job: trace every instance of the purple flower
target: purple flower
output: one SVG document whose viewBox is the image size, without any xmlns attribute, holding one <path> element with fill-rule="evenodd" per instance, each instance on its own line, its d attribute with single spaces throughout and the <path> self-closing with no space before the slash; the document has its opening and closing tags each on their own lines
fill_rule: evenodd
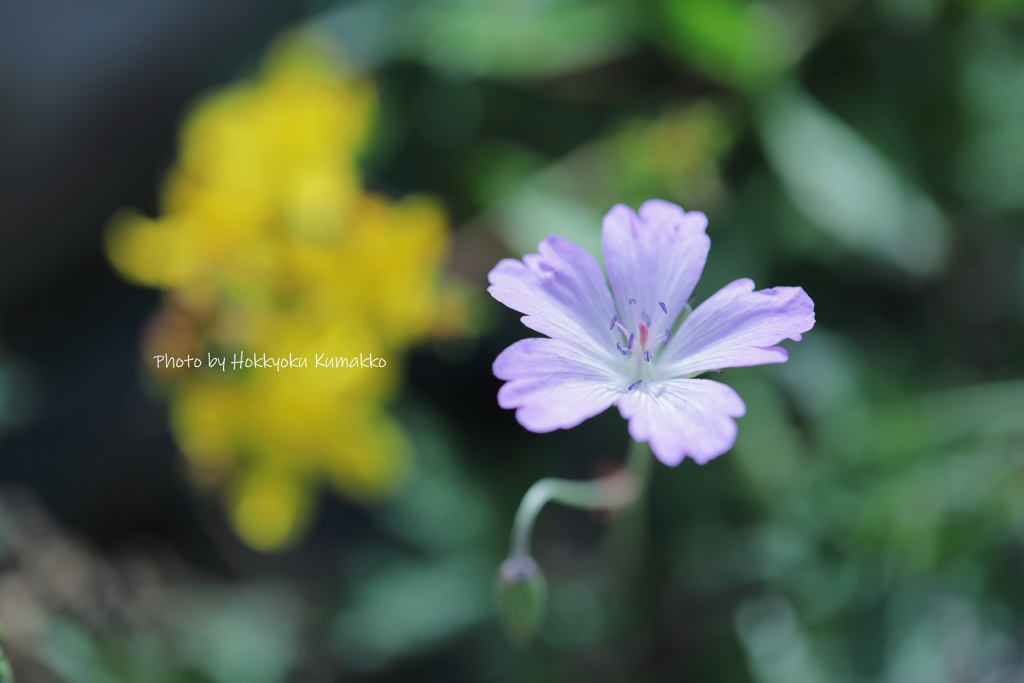
<svg viewBox="0 0 1024 683">
<path fill-rule="evenodd" d="M 785 338 L 797 340 L 814 325 L 813 302 L 800 287 L 780 287 L 756 291 L 751 279 L 734 280 L 692 311 L 688 303 L 705 264 L 710 244 L 706 216 L 659 199 L 643 203 L 638 215 L 625 205 L 616 205 L 603 217 L 602 246 L 608 279 L 593 256 L 575 244 L 555 235 L 540 242 L 537 254 L 500 261 L 488 276 L 492 297 L 523 314 L 522 323 L 548 337 L 522 339 L 504 350 L 493 364 L 494 375 L 506 382 L 498 392 L 499 406 L 516 409 L 517 420 L 535 433 L 570 428 L 616 404 L 628 422 L 631 438 L 649 444 L 656 457 L 674 467 L 688 456 L 701 465 L 729 450 L 736 440 L 736 419 L 747 410 L 739 395 L 727 384 L 695 377 L 707 371 L 787 361 L 787 352 L 776 345 Z"/>
</svg>

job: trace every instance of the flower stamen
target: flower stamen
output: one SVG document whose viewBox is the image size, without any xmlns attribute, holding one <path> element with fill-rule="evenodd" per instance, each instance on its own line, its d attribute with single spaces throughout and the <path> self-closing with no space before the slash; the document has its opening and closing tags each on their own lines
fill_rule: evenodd
<svg viewBox="0 0 1024 683">
<path fill-rule="evenodd" d="M 670 337 L 671 324 L 667 326 L 665 330 L 657 335 L 652 335 L 652 328 L 659 327 L 665 322 L 668 315 L 668 306 L 662 301 L 657 301 L 658 305 L 662 312 L 657 316 L 657 320 L 653 320 L 646 310 L 640 310 L 640 319 L 635 333 L 629 331 L 617 314 L 613 315 L 610 323 L 609 330 L 618 330 L 623 336 L 622 340 L 616 340 L 616 348 L 623 356 L 628 356 L 633 349 L 634 341 L 639 341 L 639 351 L 644 361 L 648 363 L 652 362 L 652 351 L 648 346 L 658 343 L 662 346 L 666 345 Z M 636 305 L 636 298 L 629 298 L 627 302 L 631 305 Z"/>
</svg>

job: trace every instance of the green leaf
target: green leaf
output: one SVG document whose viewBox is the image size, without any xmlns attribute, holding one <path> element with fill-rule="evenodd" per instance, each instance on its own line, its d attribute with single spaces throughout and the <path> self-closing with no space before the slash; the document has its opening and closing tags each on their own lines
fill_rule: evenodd
<svg viewBox="0 0 1024 683">
<path fill-rule="evenodd" d="M 889 161 L 853 129 L 805 93 L 794 87 L 781 87 L 763 101 L 758 123 L 758 130 L 769 161 L 781 180 L 791 200 L 812 223 L 847 247 L 886 261 L 916 276 L 925 277 L 935 274 L 946 261 L 950 239 L 948 223 L 934 203 L 920 190 L 899 174 Z"/>
<path fill-rule="evenodd" d="M 666 23 L 658 28 L 666 33 L 669 46 L 689 63 L 714 78 L 739 87 L 753 87 L 771 81 L 791 63 L 793 58 L 792 39 L 786 32 L 786 25 L 763 4 L 737 0 L 661 0 L 660 6 Z"/>
<path fill-rule="evenodd" d="M 615 58 L 631 49 L 634 41 L 631 5 L 613 0 L 490 0 L 486 2 L 471 0 L 366 0 L 345 6 L 319 19 L 319 25 L 335 34 L 359 62 L 380 63 L 398 58 L 413 59 L 456 73 L 495 78 L 545 78 L 571 73 Z"/>
</svg>

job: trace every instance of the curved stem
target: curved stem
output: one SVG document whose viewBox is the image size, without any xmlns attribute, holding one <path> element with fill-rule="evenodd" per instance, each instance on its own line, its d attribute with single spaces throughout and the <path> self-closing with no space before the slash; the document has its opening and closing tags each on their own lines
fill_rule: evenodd
<svg viewBox="0 0 1024 683">
<path fill-rule="evenodd" d="M 580 509 L 617 511 L 632 505 L 641 495 L 645 489 L 651 462 L 651 452 L 646 444 L 633 442 L 628 452 L 624 467 L 612 475 L 592 480 L 578 481 L 555 478 L 544 478 L 533 484 L 524 496 L 515 516 L 509 557 L 518 559 L 530 557 L 530 544 L 534 523 L 541 510 L 549 501 Z"/>
</svg>

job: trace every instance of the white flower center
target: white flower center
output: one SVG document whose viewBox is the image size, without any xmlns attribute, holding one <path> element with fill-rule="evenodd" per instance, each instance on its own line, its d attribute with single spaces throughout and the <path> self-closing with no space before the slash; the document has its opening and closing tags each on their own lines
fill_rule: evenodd
<svg viewBox="0 0 1024 683">
<path fill-rule="evenodd" d="M 645 379 L 649 379 L 653 376 L 648 366 L 651 362 L 653 352 L 666 345 L 671 335 L 671 321 L 667 320 L 668 309 L 664 302 L 658 301 L 660 312 L 654 321 L 645 310 L 641 310 L 635 332 L 628 329 L 619 319 L 618 315 L 613 316 L 609 330 L 618 330 L 622 336 L 621 340 L 616 341 L 616 348 L 624 356 L 628 357 L 629 375 L 630 382 L 627 391 L 639 389 Z M 631 297 L 628 301 L 630 306 L 637 306 L 637 301 Z M 662 326 L 661 331 L 654 331 Z"/>
</svg>

